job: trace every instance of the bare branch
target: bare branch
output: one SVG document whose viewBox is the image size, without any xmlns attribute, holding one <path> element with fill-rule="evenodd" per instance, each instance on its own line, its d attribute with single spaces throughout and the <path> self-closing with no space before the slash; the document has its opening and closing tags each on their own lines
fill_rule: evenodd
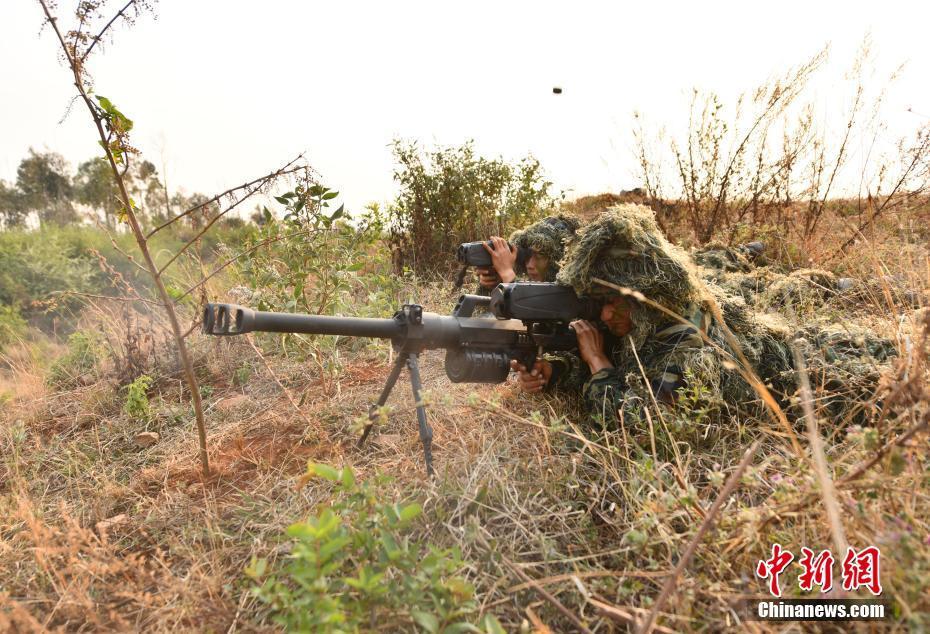
<svg viewBox="0 0 930 634">
<path fill-rule="evenodd" d="M 289 173 L 302 169 L 304 168 L 293 168 L 288 170 L 286 166 L 275 172 L 259 179 L 260 183 L 246 192 L 242 197 L 237 200 L 227 208 L 210 220 L 204 228 L 195 236 L 189 240 L 170 258 L 168 262 L 161 267 L 158 272 L 159 275 L 163 274 L 166 269 L 192 245 L 201 237 L 221 218 L 259 191 L 267 183 Z M 288 165 L 292 164 L 295 161 L 291 161 Z M 206 206 L 205 202 L 201 207 Z"/>
<path fill-rule="evenodd" d="M 130 297 L 110 296 L 86 293 L 75 291 L 52 291 L 48 295 L 63 296 L 73 296 L 126 302 L 139 302 L 155 306 L 163 307 L 165 305 L 159 302 L 138 297 Z"/>
<path fill-rule="evenodd" d="M 177 221 L 239 190 L 248 188 L 258 183 L 262 183 L 292 173 L 304 170 L 310 170 L 309 166 L 290 167 L 305 156 L 300 154 L 289 162 L 283 167 L 276 171 L 243 184 L 229 189 L 200 204 L 189 209 L 168 220 L 146 234 L 146 239 L 150 239 L 154 234 Z"/>
<path fill-rule="evenodd" d="M 195 290 L 203 285 L 213 277 L 231 264 L 243 257 L 255 251 L 263 246 L 296 236 L 305 235 L 317 230 L 316 228 L 302 230 L 289 234 L 282 235 L 267 239 L 260 242 L 246 250 L 230 258 L 205 277 L 199 282 L 185 291 L 182 295 L 175 300 L 175 303 L 179 302 L 185 297 Z"/>
<path fill-rule="evenodd" d="M 137 0 L 129 0 L 111 19 L 97 35 L 93 37 L 90 45 L 80 58 L 80 64 L 83 65 L 83 64 L 95 46 L 102 38 L 109 28 L 114 24 L 116 20 L 123 16 L 127 10 L 131 5 L 135 4 Z"/>
</svg>

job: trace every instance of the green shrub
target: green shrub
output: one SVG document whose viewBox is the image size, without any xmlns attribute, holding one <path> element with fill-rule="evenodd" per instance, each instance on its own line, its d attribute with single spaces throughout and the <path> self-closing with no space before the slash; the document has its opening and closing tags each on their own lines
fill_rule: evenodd
<svg viewBox="0 0 930 634">
<path fill-rule="evenodd" d="M 554 200 L 549 192 L 551 183 L 544 178 L 539 161 L 529 156 L 516 163 L 510 163 L 502 159 L 487 159 L 476 155 L 471 141 L 459 147 L 440 148 L 423 154 L 415 143 L 395 140 L 394 154 L 397 165 L 394 176 L 400 187 L 400 193 L 389 211 L 392 228 L 392 240 L 396 254 L 394 271 L 398 273 L 406 266 L 420 273 L 431 273 L 448 270 L 453 262 L 454 250 L 460 243 L 486 238 L 491 235 L 507 236 L 513 231 L 539 218 L 554 206 Z"/>
<path fill-rule="evenodd" d="M 105 350 L 100 341 L 99 335 L 95 333 L 76 332 L 69 336 L 67 353 L 53 364 L 50 369 L 47 381 L 50 386 L 56 388 L 69 388 L 88 382 L 88 377 L 96 368 L 99 362 L 105 358 Z"/>
<path fill-rule="evenodd" d="M 0 305 L 0 352 L 6 346 L 22 337 L 26 329 L 26 323 L 15 308 L 11 306 L 4 306 Z"/>
<path fill-rule="evenodd" d="M 114 234 L 115 247 L 105 232 L 93 227 L 65 227 L 45 226 L 39 230 L 14 229 L 0 232 L 0 305 L 11 306 L 26 320 L 44 330 L 68 334 L 86 300 L 79 294 L 108 295 L 121 294 L 123 290 L 115 291 L 111 273 L 103 269 L 96 253 L 103 257 L 111 268 L 144 297 L 151 297 L 151 278 L 123 255 L 138 253 L 134 240 L 130 234 Z M 210 230 L 190 252 L 210 262 L 221 245 L 236 252 L 256 230 L 251 226 L 229 226 L 221 224 Z M 192 234 L 189 228 L 180 228 L 176 231 L 166 230 L 156 234 L 150 247 L 158 263 L 164 263 Z M 187 289 L 192 283 L 180 273 L 179 263 L 167 271 L 166 282 L 170 286 Z"/>
<path fill-rule="evenodd" d="M 153 380 L 150 376 L 143 374 L 138 377 L 131 383 L 125 387 L 126 393 L 126 398 L 124 404 L 124 411 L 132 418 L 138 421 L 148 421 L 151 417 L 151 413 L 150 404 L 147 396 L 147 392 L 151 387 Z"/>
<path fill-rule="evenodd" d="M 274 621 L 289 631 L 348 632 L 372 629 L 373 623 L 386 630 L 411 630 L 414 623 L 425 632 L 500 631 L 493 617 L 483 623 L 483 631 L 468 623 L 466 619 L 476 611 L 473 587 L 455 574 L 463 567 L 458 549 L 441 550 L 419 544 L 411 538 L 411 526 L 423 511 L 418 503 L 397 504 L 384 501 L 383 486 L 388 479 L 379 477 L 370 482 L 358 483 L 349 466 L 340 471 L 325 465 L 309 464 L 307 478 L 318 476 L 337 483 L 332 502 L 318 514 L 288 527 L 287 534 L 293 541 L 288 559 L 281 569 L 270 571 L 267 559 L 254 559 L 245 574 L 261 583 L 254 589 L 257 596 L 272 608 Z"/>
<path fill-rule="evenodd" d="M 283 219 L 277 219 L 265 208 L 261 227 L 251 239 L 250 245 L 262 245 L 240 267 L 244 284 L 248 289 L 247 303 L 261 310 L 316 314 L 348 313 L 358 316 L 388 316 L 395 308 L 394 297 L 400 286 L 400 280 L 390 275 L 389 263 L 380 242 L 382 228 L 378 214 L 374 213 L 351 224 L 342 207 L 332 210 L 329 205 L 339 193 L 318 184 L 307 188 L 301 187 L 276 198 L 286 207 Z M 263 338 L 264 342 L 273 341 L 299 356 L 314 355 L 330 364 L 329 370 L 338 371 L 338 358 L 335 352 L 336 338 L 319 339 L 297 334 Z"/>
</svg>

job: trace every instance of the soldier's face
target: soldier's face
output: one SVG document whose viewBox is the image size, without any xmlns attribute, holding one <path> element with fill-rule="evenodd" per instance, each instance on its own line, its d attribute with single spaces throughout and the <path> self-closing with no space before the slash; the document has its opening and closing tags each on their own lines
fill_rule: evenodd
<svg viewBox="0 0 930 634">
<path fill-rule="evenodd" d="M 544 281 L 549 267 L 549 259 L 533 251 L 526 264 L 527 275 L 531 281 L 535 281 L 537 282 Z"/>
<path fill-rule="evenodd" d="M 619 296 L 611 296 L 603 305 L 601 311 L 600 318 L 614 335 L 620 336 L 624 336 L 631 332 L 633 326 L 632 317 L 633 308 L 627 300 Z"/>
</svg>

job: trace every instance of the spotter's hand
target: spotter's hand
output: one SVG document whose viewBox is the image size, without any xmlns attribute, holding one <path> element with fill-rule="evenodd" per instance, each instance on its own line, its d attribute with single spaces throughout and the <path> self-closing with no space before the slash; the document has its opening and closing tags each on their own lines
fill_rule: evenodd
<svg viewBox="0 0 930 634">
<path fill-rule="evenodd" d="M 479 278 L 479 284 L 482 288 L 489 289 L 494 289 L 497 285 L 501 283 L 501 279 L 494 268 L 484 267 L 475 267 Z"/>
<path fill-rule="evenodd" d="M 604 350 L 604 339 L 603 335 L 596 325 L 586 320 L 575 320 L 568 325 L 576 332 L 579 355 L 588 365 L 592 374 L 602 369 L 614 367 Z"/>
<path fill-rule="evenodd" d="M 529 393 L 534 393 L 541 392 L 548 383 L 552 375 L 552 367 L 550 363 L 546 361 L 538 360 L 535 362 L 532 371 L 528 371 L 524 365 L 515 360 L 511 360 L 510 366 L 512 370 L 517 372 L 518 376 L 518 382 L 522 390 Z"/>
<path fill-rule="evenodd" d="M 514 270 L 517 258 L 517 251 L 516 247 L 512 247 L 502 238 L 498 236 L 492 236 L 489 241 L 492 243 L 490 247 L 487 242 L 482 244 L 491 256 L 493 266 L 500 278 L 501 282 L 508 283 L 512 282 L 517 278 Z"/>
</svg>

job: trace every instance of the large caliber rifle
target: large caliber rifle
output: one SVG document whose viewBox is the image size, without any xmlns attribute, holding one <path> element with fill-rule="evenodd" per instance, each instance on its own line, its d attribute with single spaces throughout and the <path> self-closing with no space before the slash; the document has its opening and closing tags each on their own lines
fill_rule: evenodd
<svg viewBox="0 0 930 634">
<path fill-rule="evenodd" d="M 378 411 L 386 402 L 404 366 L 408 367 L 416 408 L 420 438 L 423 446 L 427 472 L 433 474 L 431 444 L 433 435 L 422 400 L 418 356 L 424 349 L 446 349 L 445 370 L 451 382 L 498 383 L 506 380 L 513 358 L 529 369 L 543 352 L 573 350 L 578 346 L 575 334 L 567 325 L 574 319 L 596 319 L 601 305 L 593 299 L 577 297 L 571 288 L 549 283 L 522 282 L 499 285 L 490 296 L 462 295 L 450 316 L 426 312 L 417 304 L 406 304 L 390 318 L 366 318 L 311 315 L 257 311 L 234 304 L 207 304 L 203 314 L 203 333 L 213 335 L 237 335 L 252 332 L 264 332 L 351 336 L 390 339 L 397 356 L 377 403 L 369 410 L 369 420 L 358 443 L 364 444 L 378 416 Z M 494 318 L 472 316 L 477 306 L 486 306 Z"/>
</svg>

